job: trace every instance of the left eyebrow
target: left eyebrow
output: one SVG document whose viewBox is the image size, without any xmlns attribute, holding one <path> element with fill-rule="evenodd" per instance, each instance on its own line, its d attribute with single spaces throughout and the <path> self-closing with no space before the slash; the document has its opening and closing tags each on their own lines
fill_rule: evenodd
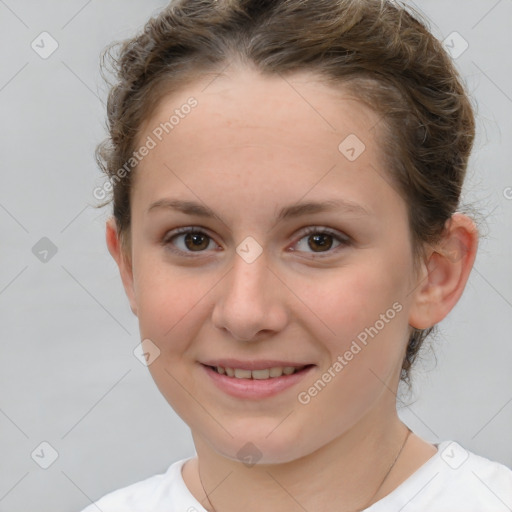
<svg viewBox="0 0 512 512">
<path fill-rule="evenodd" d="M 311 201 L 294 204 L 282 208 L 277 217 L 278 222 L 289 219 L 311 214 L 334 211 L 342 211 L 348 214 L 360 215 L 369 215 L 369 211 L 359 204 L 346 200 L 332 199 L 327 201 L 317 202 Z M 203 204 L 197 202 L 174 199 L 161 199 L 149 205 L 148 212 L 161 208 L 181 211 L 183 213 L 208 218 L 218 217 L 212 210 Z"/>
<path fill-rule="evenodd" d="M 279 212 L 278 221 L 280 221 L 305 215 L 333 211 L 342 211 L 348 214 L 363 215 L 369 215 L 369 212 L 362 205 L 346 200 L 332 199 L 320 202 L 304 202 L 285 207 Z"/>
</svg>

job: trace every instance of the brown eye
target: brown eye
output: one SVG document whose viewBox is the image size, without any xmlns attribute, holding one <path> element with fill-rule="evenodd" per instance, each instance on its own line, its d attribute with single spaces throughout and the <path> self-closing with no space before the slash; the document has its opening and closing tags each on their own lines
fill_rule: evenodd
<svg viewBox="0 0 512 512">
<path fill-rule="evenodd" d="M 308 236 L 308 247 L 315 251 L 318 247 L 318 252 L 328 251 L 333 245 L 333 239 L 332 235 L 326 234 L 316 234 Z"/>
<path fill-rule="evenodd" d="M 303 234 L 303 235 L 295 245 L 294 251 L 303 252 L 313 254 L 327 253 L 326 256 L 335 253 L 337 248 L 341 248 L 350 245 L 350 238 L 342 233 L 332 232 L 327 229 L 316 228 L 312 227 L 307 229 Z"/>
<path fill-rule="evenodd" d="M 201 253 L 216 246 L 212 238 L 202 231 L 196 228 L 182 228 L 170 233 L 162 240 L 162 244 L 167 248 L 173 252 L 188 256 L 192 253 Z"/>
<path fill-rule="evenodd" d="M 199 251 L 203 250 L 207 248 L 210 240 L 208 236 L 202 233 L 196 232 L 192 233 L 185 234 L 184 241 L 185 245 L 189 250 L 194 251 L 198 250 Z"/>
</svg>

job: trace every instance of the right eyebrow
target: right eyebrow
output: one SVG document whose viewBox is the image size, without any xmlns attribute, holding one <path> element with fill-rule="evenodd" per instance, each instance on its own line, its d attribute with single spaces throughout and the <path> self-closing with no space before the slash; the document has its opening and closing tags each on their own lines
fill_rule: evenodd
<svg viewBox="0 0 512 512">
<path fill-rule="evenodd" d="M 151 204 L 147 211 L 150 212 L 156 209 L 164 208 L 165 209 L 174 209 L 186 214 L 209 218 L 216 217 L 215 213 L 211 209 L 206 206 L 196 202 L 180 200 L 162 199 Z"/>
</svg>

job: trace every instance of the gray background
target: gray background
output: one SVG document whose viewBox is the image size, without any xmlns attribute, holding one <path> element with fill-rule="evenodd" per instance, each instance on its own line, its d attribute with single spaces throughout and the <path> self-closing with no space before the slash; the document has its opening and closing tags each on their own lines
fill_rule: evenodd
<svg viewBox="0 0 512 512">
<path fill-rule="evenodd" d="M 136 319 L 131 314 L 117 272 L 104 244 L 104 224 L 110 209 L 96 209 L 92 190 L 103 181 L 92 157 L 95 146 L 104 136 L 104 110 L 105 88 L 99 76 L 99 54 L 109 42 L 131 36 L 165 1 L 78 0 L 60 1 L 0 0 L 0 169 L 0 304 L 1 326 L 0 395 L 0 511 L 78 511 L 106 492 L 165 470 L 171 462 L 195 453 L 188 430 L 160 395 L 146 368 L 132 354 L 139 341 Z M 478 108 L 478 134 L 464 199 L 478 208 L 487 220 L 482 226 L 486 234 L 464 296 L 431 343 L 438 362 L 427 350 L 415 373 L 414 388 L 400 414 L 412 429 L 431 442 L 454 438 L 466 448 L 512 467 L 512 342 L 512 274 L 511 270 L 512 188 L 512 78 L 509 52 L 512 45 L 512 0 L 429 0 L 416 3 L 431 19 L 433 32 L 442 40 L 456 30 L 470 45 L 456 60 Z M 60 46 L 48 59 L 42 59 L 30 46 L 42 31 L 48 31 Z M 31 249 L 45 236 L 58 248 L 42 262 Z M 46 471 L 39 466 L 51 461 L 51 450 L 39 443 L 48 442 L 59 456 Z"/>
</svg>

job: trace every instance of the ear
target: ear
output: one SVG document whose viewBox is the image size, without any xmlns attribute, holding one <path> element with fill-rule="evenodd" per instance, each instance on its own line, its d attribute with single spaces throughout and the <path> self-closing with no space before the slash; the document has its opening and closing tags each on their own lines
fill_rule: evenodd
<svg viewBox="0 0 512 512">
<path fill-rule="evenodd" d="M 458 301 L 465 287 L 476 256 L 478 244 L 478 231 L 472 220 L 464 214 L 456 213 L 446 222 L 445 231 L 441 240 L 435 247 L 431 247 L 419 273 L 409 315 L 409 324 L 418 329 L 425 329 L 433 326 L 445 318 Z"/>
<path fill-rule="evenodd" d="M 109 252 L 118 265 L 123 285 L 130 304 L 131 309 L 134 314 L 137 315 L 137 310 L 133 282 L 133 273 L 131 259 L 125 252 L 122 246 L 120 237 L 115 220 L 114 218 L 110 218 L 106 224 L 106 241 Z"/>
</svg>

